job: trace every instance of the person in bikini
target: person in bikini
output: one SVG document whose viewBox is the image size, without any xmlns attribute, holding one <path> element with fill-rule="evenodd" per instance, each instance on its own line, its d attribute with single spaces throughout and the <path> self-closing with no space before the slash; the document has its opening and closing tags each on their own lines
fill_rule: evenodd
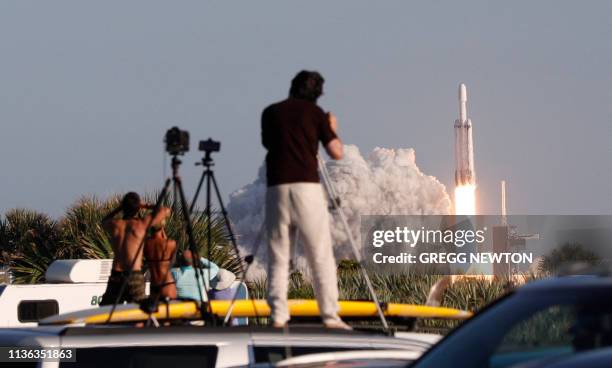
<svg viewBox="0 0 612 368">
<path fill-rule="evenodd" d="M 151 299 L 177 299 L 177 294 L 176 283 L 170 270 L 174 262 L 177 245 L 175 240 L 168 239 L 162 223 L 161 227 L 151 228 L 151 236 L 145 241 L 144 255 L 149 266 L 151 278 L 150 295 Z"/>
<path fill-rule="evenodd" d="M 113 211 L 103 219 L 102 224 L 109 236 L 114 255 L 112 271 L 109 277 L 107 287 L 100 305 L 111 305 L 115 303 L 132 302 L 139 302 L 146 299 L 144 275 L 142 271 L 143 257 L 143 243 L 149 227 L 160 227 L 166 217 L 170 215 L 170 209 L 162 206 L 156 214 L 148 214 L 143 217 L 138 217 L 139 211 L 143 209 L 154 209 L 153 205 L 142 204 L 139 195 L 133 191 L 124 196 L 119 207 Z M 114 219 L 118 213 L 122 213 L 122 219 Z"/>
</svg>

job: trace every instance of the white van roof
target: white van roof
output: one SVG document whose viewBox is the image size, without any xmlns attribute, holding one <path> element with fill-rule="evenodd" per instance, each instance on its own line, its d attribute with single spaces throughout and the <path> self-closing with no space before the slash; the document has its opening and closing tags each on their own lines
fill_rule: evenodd
<svg viewBox="0 0 612 368">
<path fill-rule="evenodd" d="M 68 259 L 66 260 L 57 260 L 51 263 L 46 272 L 45 277 L 47 283 L 97 283 L 99 282 L 106 283 L 111 272 L 112 266 L 112 259 L 90 259 L 86 260 L 78 259 Z"/>
</svg>

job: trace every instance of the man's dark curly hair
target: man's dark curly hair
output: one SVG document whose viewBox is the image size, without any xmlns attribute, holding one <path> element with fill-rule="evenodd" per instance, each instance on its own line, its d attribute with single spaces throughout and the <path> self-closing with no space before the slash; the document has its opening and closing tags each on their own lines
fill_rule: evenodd
<svg viewBox="0 0 612 368">
<path fill-rule="evenodd" d="M 123 198 L 121 204 L 121 208 L 123 213 L 123 217 L 126 219 L 134 217 L 138 212 L 140 208 L 140 202 L 141 204 L 140 198 L 138 194 L 134 192 L 128 192 Z"/>
<path fill-rule="evenodd" d="M 323 94 L 323 89 L 324 79 L 319 72 L 313 71 L 302 70 L 294 77 L 291 83 L 291 87 L 289 93 L 289 97 L 307 100 L 316 103 L 317 99 Z"/>
</svg>

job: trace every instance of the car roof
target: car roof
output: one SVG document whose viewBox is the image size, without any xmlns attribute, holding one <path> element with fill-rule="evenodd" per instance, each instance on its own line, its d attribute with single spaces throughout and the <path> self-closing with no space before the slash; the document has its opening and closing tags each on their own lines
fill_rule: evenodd
<svg viewBox="0 0 612 368">
<path fill-rule="evenodd" d="M 0 334 L 5 335 L 13 335 L 26 336 L 30 335 L 33 336 L 41 336 L 45 335 L 50 336 L 56 336 L 61 334 L 64 329 L 65 331 L 66 326 L 44 326 L 38 327 L 34 326 L 32 327 L 16 327 L 0 328 Z"/>
<path fill-rule="evenodd" d="M 350 330 L 330 329 L 317 325 L 300 325 L 290 326 L 287 330 L 262 326 L 211 327 L 183 325 L 179 326 L 153 327 L 136 328 L 132 326 L 118 325 L 94 325 L 92 326 L 47 326 L 24 328 L 12 328 L 0 329 L 0 334 L 18 337 L 33 336 L 92 337 L 108 337 L 112 339 L 122 336 L 134 335 L 153 338 L 158 336 L 179 335 L 198 336 L 205 339 L 209 336 L 213 339 L 246 339 L 256 342 L 282 341 L 289 339 L 295 342 L 300 340 L 317 342 L 319 338 L 327 342 L 332 341 L 368 341 L 425 348 L 432 345 L 431 334 L 411 334 L 401 338 L 388 335 L 379 330 Z"/>
<path fill-rule="evenodd" d="M 266 326 L 243 326 L 223 327 L 182 325 L 178 326 L 135 328 L 133 326 L 117 325 L 92 325 L 94 326 L 72 327 L 65 327 L 61 334 L 65 336 L 94 335 L 111 335 L 134 334 L 165 334 L 196 333 L 213 334 L 217 335 L 222 334 L 235 335 L 233 334 L 270 335 L 285 335 L 289 334 L 298 335 L 312 334 L 332 336 L 334 335 L 357 336 L 386 336 L 380 331 L 374 330 L 370 331 L 358 330 L 352 330 L 330 329 L 319 326 L 292 326 L 286 330 L 278 328 L 274 328 Z"/>
<path fill-rule="evenodd" d="M 420 352 L 401 350 L 358 350 L 354 351 L 344 351 L 310 354 L 286 359 L 276 363 L 277 367 L 302 365 L 322 363 L 337 362 L 348 360 L 400 360 L 408 362 L 416 360 L 421 354 Z"/>
<path fill-rule="evenodd" d="M 198 344 L 238 344 L 258 346 L 337 346 L 343 349 L 349 348 L 406 349 L 422 352 L 431 347 L 430 336 L 426 335 L 422 338 L 417 334 L 407 338 L 399 338 L 387 335 L 379 331 L 347 330 L 332 330 L 317 326 L 292 326 L 286 331 L 264 326 L 209 327 L 197 326 L 177 326 L 136 328 L 132 326 L 104 325 L 73 327 L 60 326 L 32 328 L 0 329 L 1 340 L 4 344 L 13 342 L 18 345 L 23 341 L 36 341 L 49 343 L 60 337 L 70 346 L 87 347 L 99 346 L 114 347 L 133 345 L 135 341 L 142 345 L 167 345 Z"/>
</svg>

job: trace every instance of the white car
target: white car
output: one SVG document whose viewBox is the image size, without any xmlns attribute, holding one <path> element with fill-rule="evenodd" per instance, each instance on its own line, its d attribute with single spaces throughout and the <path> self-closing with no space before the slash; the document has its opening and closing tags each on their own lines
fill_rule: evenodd
<svg viewBox="0 0 612 368">
<path fill-rule="evenodd" d="M 37 326 L 38 321 L 51 315 L 60 314 L 97 307 L 106 288 L 106 284 L 112 267 L 112 260 L 60 260 L 52 262 L 45 275 L 46 284 L 8 284 L 0 285 L 0 327 L 22 327 Z"/>
<path fill-rule="evenodd" d="M 44 361 L 40 367 L 88 367 L 120 368 L 127 367 L 157 367 L 170 368 L 251 366 L 276 363 L 289 357 L 293 358 L 310 354 L 362 350 L 393 350 L 405 360 L 412 360 L 419 356 L 431 346 L 428 335 L 419 340 L 419 333 L 410 338 L 398 338 L 375 332 L 334 330 L 310 326 L 292 326 L 287 330 L 253 326 L 235 327 L 204 327 L 190 326 L 148 327 L 140 328 L 112 325 L 98 325 L 86 327 L 53 326 L 33 328 L 0 329 L 0 346 L 26 350 L 55 348 L 64 349 L 73 349 L 75 362 Z"/>
<path fill-rule="evenodd" d="M 327 367 L 405 367 L 421 356 L 420 352 L 405 350 L 363 350 L 359 351 L 344 351 L 305 355 L 286 359 L 274 365 L 276 367 L 291 367 L 295 368 L 324 366 Z"/>
</svg>

